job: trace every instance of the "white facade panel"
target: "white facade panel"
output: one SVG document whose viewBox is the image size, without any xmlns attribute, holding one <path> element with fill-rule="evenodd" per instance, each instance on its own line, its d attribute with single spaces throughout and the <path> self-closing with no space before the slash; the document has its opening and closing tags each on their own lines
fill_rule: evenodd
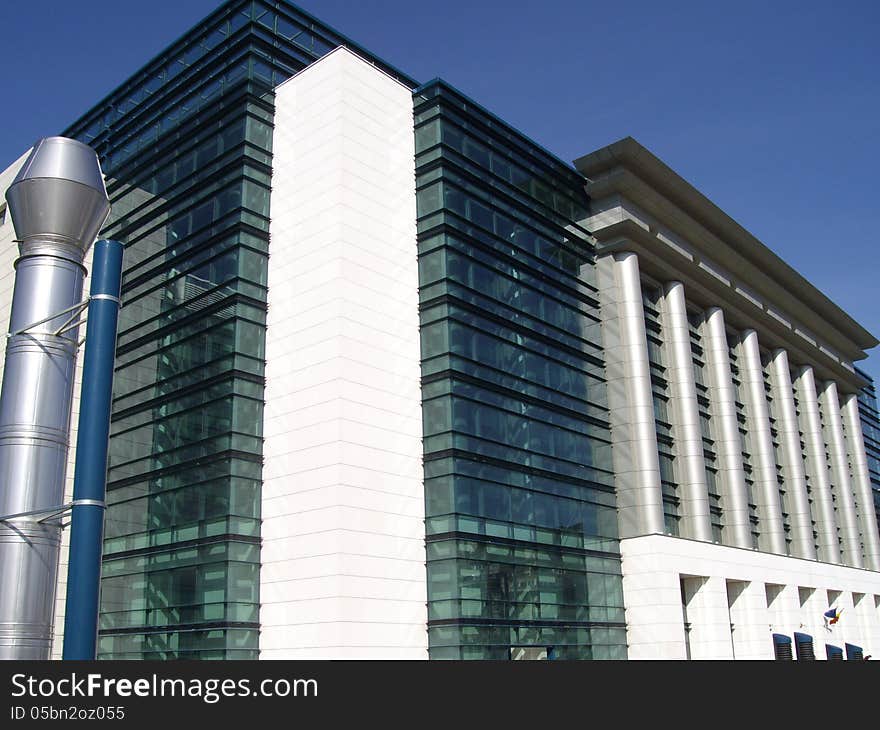
<svg viewBox="0 0 880 730">
<path fill-rule="evenodd" d="M 733 652 L 726 580 L 722 577 L 713 574 L 712 576 L 689 576 L 684 578 L 684 598 L 686 602 L 688 626 L 690 659 L 733 659 Z"/>
<path fill-rule="evenodd" d="M 629 659 L 684 659 L 689 651 L 692 659 L 773 659 L 772 633 L 792 635 L 796 632 L 812 635 L 816 659 L 826 659 L 825 643 L 843 648 L 845 642 L 861 646 L 866 654 L 877 654 L 880 644 L 880 613 L 875 607 L 880 600 L 880 575 L 876 572 L 669 536 L 652 535 L 621 540 L 624 598 L 626 609 L 628 652 Z M 843 609 L 839 623 L 828 627 L 822 615 L 831 608 Z M 685 614 L 689 625 L 686 640 Z"/>
<path fill-rule="evenodd" d="M 344 48 L 336 50 L 277 88 L 276 101 L 266 357 L 260 640 L 261 658 L 427 658 L 427 631 L 425 555 L 413 117 L 411 91 Z"/>
<path fill-rule="evenodd" d="M 766 608 L 766 585 L 759 581 L 727 581 L 727 589 L 730 625 L 734 628 L 730 630 L 733 658 L 746 660 L 773 659 L 773 648 L 768 641 L 766 626 L 752 620 L 752 617 L 762 615 Z"/>
</svg>

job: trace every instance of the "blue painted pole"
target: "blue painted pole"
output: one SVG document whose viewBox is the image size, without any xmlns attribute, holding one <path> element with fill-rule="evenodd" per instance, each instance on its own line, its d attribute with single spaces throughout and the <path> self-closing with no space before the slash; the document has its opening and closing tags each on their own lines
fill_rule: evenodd
<svg viewBox="0 0 880 730">
<path fill-rule="evenodd" d="M 123 245 L 118 241 L 98 240 L 94 247 L 77 439 L 64 635 L 63 660 L 94 660 L 96 654 L 107 462 L 113 375 L 121 285 Z"/>
</svg>

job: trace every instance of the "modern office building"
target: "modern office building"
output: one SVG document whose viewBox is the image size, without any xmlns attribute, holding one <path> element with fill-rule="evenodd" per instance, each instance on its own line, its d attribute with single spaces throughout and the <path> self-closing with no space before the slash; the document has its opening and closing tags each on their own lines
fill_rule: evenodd
<svg viewBox="0 0 880 730">
<path fill-rule="evenodd" d="M 113 210 L 103 235 L 126 243 L 110 447 L 99 648 L 101 658 L 336 658 L 483 659 L 772 658 L 790 651 L 832 658 L 880 650 L 880 419 L 870 379 L 854 367 L 878 341 L 686 181 L 629 137 L 568 165 L 439 79 L 421 85 L 286 1 L 230 0 L 61 133 L 91 144 L 101 159 Z M 0 307 L 8 309 L 15 251 L 11 221 L 0 221 Z M 0 175 L 4 190 L 24 159 Z M 833 625 L 822 615 L 843 610 Z"/>
<path fill-rule="evenodd" d="M 628 138 L 575 161 L 576 168 L 588 178 L 589 214 L 584 224 L 595 238 L 611 423 L 629 658 L 761 658 L 773 655 L 772 635 L 800 636 L 798 650 L 833 655 L 849 647 L 877 644 L 880 554 L 872 477 L 865 455 L 865 443 L 876 453 L 876 411 L 869 402 L 869 383 L 853 366 L 877 340 L 722 211 L 635 141 Z M 842 617 L 831 624 L 823 614 L 838 609 Z"/>
</svg>

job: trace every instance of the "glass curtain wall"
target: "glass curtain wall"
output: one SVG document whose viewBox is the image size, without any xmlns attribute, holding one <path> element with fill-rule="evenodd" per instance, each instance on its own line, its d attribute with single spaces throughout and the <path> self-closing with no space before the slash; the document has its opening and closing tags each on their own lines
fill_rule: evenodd
<svg viewBox="0 0 880 730">
<path fill-rule="evenodd" d="M 858 393 L 858 399 L 861 424 L 865 445 L 869 475 L 873 490 L 874 505 L 878 526 L 880 526 L 880 412 L 878 408 L 875 384 L 872 382 Z M 870 376 L 858 369 L 859 374 L 870 380 Z"/>
<path fill-rule="evenodd" d="M 415 91 L 416 148 L 430 657 L 436 659 L 625 658 L 625 630 L 607 404 L 592 251 L 586 232 L 576 222 L 585 218 L 584 178 L 445 84 L 437 80 Z"/>
<path fill-rule="evenodd" d="M 345 44 L 400 78 L 396 72 L 287 2 L 228 1 L 63 133 L 93 146 L 101 160 L 113 209 L 102 236 L 120 240 L 126 245 L 110 445 L 99 648 L 100 658 L 254 658 L 258 657 L 261 470 L 267 256 L 273 125 L 273 87 L 332 49 Z"/>
</svg>

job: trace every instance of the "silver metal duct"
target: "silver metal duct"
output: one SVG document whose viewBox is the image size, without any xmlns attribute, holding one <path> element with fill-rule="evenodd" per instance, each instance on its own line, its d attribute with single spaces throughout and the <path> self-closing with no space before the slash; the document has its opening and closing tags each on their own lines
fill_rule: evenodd
<svg viewBox="0 0 880 730">
<path fill-rule="evenodd" d="M 111 210 L 97 157 L 92 149 L 72 139 L 52 137 L 39 140 L 5 195 L 19 245 L 0 406 L 0 659 L 48 659 L 51 652 L 62 511 L 82 288 L 85 273 L 83 259 Z"/>
</svg>

